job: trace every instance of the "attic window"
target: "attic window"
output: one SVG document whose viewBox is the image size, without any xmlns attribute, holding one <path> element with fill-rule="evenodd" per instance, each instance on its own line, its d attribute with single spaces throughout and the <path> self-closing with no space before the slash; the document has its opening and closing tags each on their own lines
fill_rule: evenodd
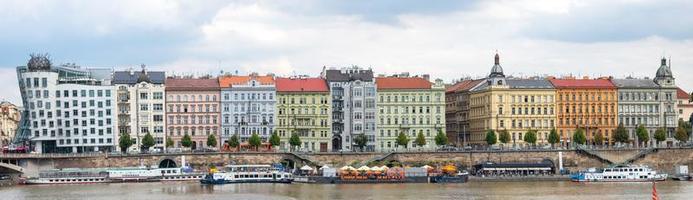
<svg viewBox="0 0 693 200">
<path fill-rule="evenodd" d="M 502 80 L 498 80 L 497 85 L 502 85 Z"/>
</svg>

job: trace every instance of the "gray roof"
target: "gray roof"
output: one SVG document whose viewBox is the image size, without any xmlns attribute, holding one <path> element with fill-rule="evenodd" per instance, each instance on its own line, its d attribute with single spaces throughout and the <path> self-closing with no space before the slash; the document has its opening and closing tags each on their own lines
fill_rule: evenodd
<svg viewBox="0 0 693 200">
<path fill-rule="evenodd" d="M 143 73 L 139 71 L 132 72 L 132 74 L 128 71 L 117 71 L 113 74 L 113 78 L 112 83 L 115 84 L 136 84 L 139 82 L 140 76 Z M 147 76 L 149 80 L 148 82 L 155 84 L 164 84 L 165 82 L 165 72 L 161 71 L 147 71 L 145 75 Z"/>
<path fill-rule="evenodd" d="M 550 82 L 550 81 L 543 79 L 506 79 L 507 83 L 510 87 L 512 89 L 553 89 L 554 87 Z"/>
<path fill-rule="evenodd" d="M 358 70 L 357 72 L 351 73 L 343 73 L 342 70 L 326 70 L 326 80 L 329 82 L 345 82 L 359 80 L 369 82 L 373 81 L 373 71 L 371 70 Z"/>
<path fill-rule="evenodd" d="M 658 86 L 653 80 L 647 79 L 611 79 L 612 83 L 618 88 L 659 88 L 659 84 Z"/>
</svg>

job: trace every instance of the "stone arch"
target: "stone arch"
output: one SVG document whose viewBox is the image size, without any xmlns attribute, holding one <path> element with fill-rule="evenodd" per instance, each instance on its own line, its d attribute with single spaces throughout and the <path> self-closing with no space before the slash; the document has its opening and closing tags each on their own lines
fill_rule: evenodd
<svg viewBox="0 0 693 200">
<path fill-rule="evenodd" d="M 164 158 L 159 161 L 159 168 L 174 168 L 179 167 L 173 158 Z"/>
<path fill-rule="evenodd" d="M 285 157 L 280 162 L 285 169 L 290 169 L 288 170 L 300 168 L 302 166 L 298 166 L 300 165 L 300 161 L 298 162 L 295 160 L 294 159 Z"/>
</svg>

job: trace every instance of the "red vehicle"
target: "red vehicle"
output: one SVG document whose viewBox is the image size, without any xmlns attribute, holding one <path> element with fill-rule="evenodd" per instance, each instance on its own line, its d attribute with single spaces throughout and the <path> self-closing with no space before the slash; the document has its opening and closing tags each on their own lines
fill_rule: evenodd
<svg viewBox="0 0 693 200">
<path fill-rule="evenodd" d="M 28 153 L 28 148 L 25 146 L 20 146 L 11 145 L 7 146 L 4 146 L 2 152 L 5 153 Z"/>
</svg>

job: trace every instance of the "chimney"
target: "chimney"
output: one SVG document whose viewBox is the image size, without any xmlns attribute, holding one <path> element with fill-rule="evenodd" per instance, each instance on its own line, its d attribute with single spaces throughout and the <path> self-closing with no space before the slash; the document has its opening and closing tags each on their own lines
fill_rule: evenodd
<svg viewBox="0 0 693 200">
<path fill-rule="evenodd" d="M 423 74 L 422 76 L 425 80 L 429 81 L 430 77 L 430 75 L 428 74 Z"/>
</svg>

